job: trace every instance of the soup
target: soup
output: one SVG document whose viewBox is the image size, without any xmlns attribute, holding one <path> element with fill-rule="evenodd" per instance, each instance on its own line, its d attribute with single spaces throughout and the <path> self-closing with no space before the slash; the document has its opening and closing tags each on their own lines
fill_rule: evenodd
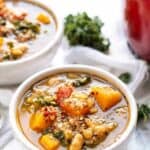
<svg viewBox="0 0 150 150">
<path fill-rule="evenodd" d="M 119 138 L 126 128 L 128 124 L 130 113 L 128 103 L 124 97 L 119 90 L 112 85 L 105 81 L 95 76 L 90 75 L 83 73 L 64 73 L 58 74 L 46 78 L 33 85 L 24 95 L 19 105 L 17 115 L 20 128 L 28 140 L 40 149 L 43 150 L 49 150 L 66 149 L 73 150 L 96 149 L 103 149 L 107 147 L 112 144 Z"/>
<path fill-rule="evenodd" d="M 47 44 L 53 39 L 53 38 L 56 32 L 56 23 L 55 18 L 52 13 L 37 4 L 31 3 L 24 1 L 8 1 L 0 0 L 0 62 L 10 61 L 15 60 L 22 58 L 27 57 L 32 54 L 38 52 L 48 45 Z"/>
</svg>

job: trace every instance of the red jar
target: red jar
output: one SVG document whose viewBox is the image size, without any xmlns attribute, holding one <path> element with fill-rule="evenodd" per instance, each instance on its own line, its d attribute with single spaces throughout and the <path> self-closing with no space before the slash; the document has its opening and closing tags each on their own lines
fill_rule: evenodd
<svg viewBox="0 0 150 150">
<path fill-rule="evenodd" d="M 150 62 L 150 0 L 126 0 L 125 15 L 125 17 L 127 22 L 129 41 L 129 43 L 132 48 L 136 54 L 140 56 L 142 58 Z"/>
</svg>

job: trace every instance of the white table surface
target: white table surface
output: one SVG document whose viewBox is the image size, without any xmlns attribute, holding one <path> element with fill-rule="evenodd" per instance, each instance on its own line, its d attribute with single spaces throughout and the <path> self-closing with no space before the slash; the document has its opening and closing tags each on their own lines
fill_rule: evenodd
<svg viewBox="0 0 150 150">
<path fill-rule="evenodd" d="M 104 28 L 103 30 L 106 36 L 110 38 L 111 42 L 111 48 L 110 52 L 111 56 L 117 59 L 127 60 L 128 59 L 135 59 L 131 53 L 128 49 L 126 42 L 126 37 L 123 18 L 123 0 L 49 0 L 49 3 L 58 11 L 62 18 L 66 16 L 67 14 L 85 11 L 92 16 L 98 16 L 102 19 L 105 24 Z M 150 135 L 150 128 L 149 123 L 147 123 L 143 126 L 139 125 L 134 133 L 134 136 L 130 143 L 128 150 L 134 149 L 137 150 L 150 150 L 150 141 L 149 143 Z M 135 94 L 135 95 L 139 102 L 141 98 L 143 99 L 145 95 L 149 96 L 150 84 L 150 80 L 148 80 L 148 82 L 141 87 Z M 17 140 L 13 139 L 9 141 L 8 142 L 3 149 L 4 150 L 25 150 L 25 149 Z M 54 61 L 54 65 L 58 65 L 63 63 L 64 60 L 62 59 L 65 52 L 63 44 L 60 48 L 58 53 Z"/>
</svg>

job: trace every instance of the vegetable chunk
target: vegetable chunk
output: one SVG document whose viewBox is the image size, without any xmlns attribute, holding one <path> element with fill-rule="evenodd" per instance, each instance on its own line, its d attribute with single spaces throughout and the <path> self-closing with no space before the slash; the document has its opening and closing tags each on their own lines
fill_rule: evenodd
<svg viewBox="0 0 150 150">
<path fill-rule="evenodd" d="M 31 129 L 36 131 L 39 132 L 43 131 L 51 125 L 52 123 L 56 118 L 56 114 L 55 109 L 51 106 L 47 106 L 49 107 L 44 107 L 39 111 L 38 111 L 34 114 L 32 115 L 30 121 L 30 125 Z"/>
<path fill-rule="evenodd" d="M 41 13 L 37 16 L 37 20 L 42 23 L 45 24 L 50 24 L 50 18 L 46 15 L 42 13 Z"/>
<path fill-rule="evenodd" d="M 60 144 L 59 141 L 50 134 L 45 134 L 47 135 L 44 135 L 40 138 L 39 143 L 45 148 L 43 149 L 50 150 L 57 150 Z"/>
<path fill-rule="evenodd" d="M 97 101 L 102 110 L 105 111 L 109 109 L 121 101 L 122 96 L 120 92 L 111 88 L 112 87 L 93 87 L 92 89 L 92 93 Z"/>
<path fill-rule="evenodd" d="M 43 114 L 39 112 L 36 113 L 31 116 L 30 123 L 30 125 L 31 129 L 35 131 L 40 132 L 47 128 L 49 124 L 47 123 Z"/>
</svg>

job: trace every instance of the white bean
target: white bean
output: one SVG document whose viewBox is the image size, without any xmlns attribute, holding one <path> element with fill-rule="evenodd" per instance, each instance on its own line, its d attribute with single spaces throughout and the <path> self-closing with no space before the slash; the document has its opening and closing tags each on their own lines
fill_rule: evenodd
<svg viewBox="0 0 150 150">
<path fill-rule="evenodd" d="M 69 150 L 81 150 L 84 142 L 83 136 L 80 134 L 76 134 L 72 141 L 71 146 L 70 144 Z"/>
</svg>

